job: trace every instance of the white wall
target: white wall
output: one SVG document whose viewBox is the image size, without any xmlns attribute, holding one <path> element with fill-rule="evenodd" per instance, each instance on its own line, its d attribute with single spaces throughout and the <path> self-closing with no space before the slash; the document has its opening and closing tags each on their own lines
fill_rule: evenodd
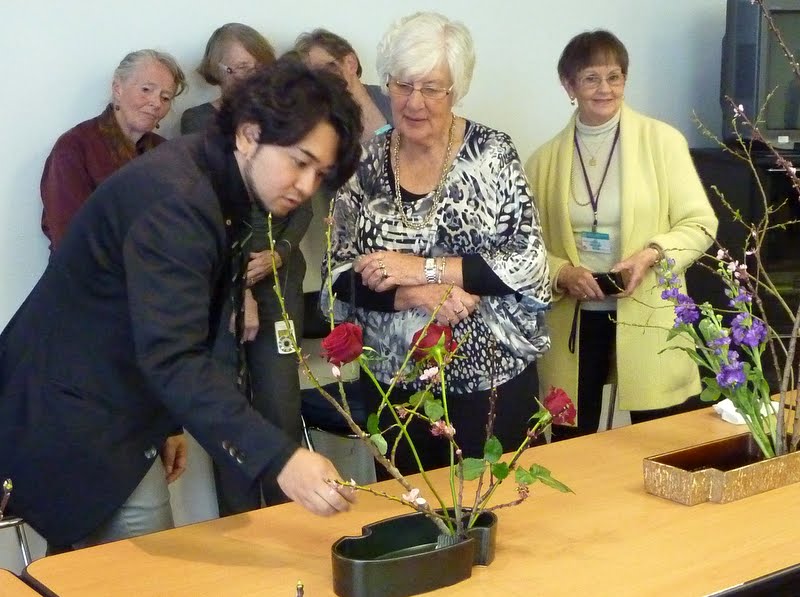
<svg viewBox="0 0 800 597">
<path fill-rule="evenodd" d="M 374 47 L 390 20 L 412 11 L 433 7 L 468 24 L 475 38 L 478 58 L 472 89 L 458 109 L 461 114 L 511 133 L 523 158 L 562 127 L 571 110 L 555 74 L 555 63 L 565 42 L 578 31 L 603 26 L 617 33 L 630 50 L 631 66 L 626 95 L 630 104 L 681 129 L 693 145 L 704 143 L 689 118 L 694 109 L 713 130 L 718 129 L 719 45 L 724 27 L 724 3 L 719 0 L 673 0 L 667 3 L 650 0 L 581 0 L 546 2 L 539 0 L 461 0 L 457 2 L 314 0 L 299 2 L 244 0 L 216 3 L 191 0 L 139 0 L 130 3 L 105 0 L 27 0 L 23 2 L 4 2 L 0 19 L 0 53 L 3 63 L 4 93 L 0 94 L 0 217 L 0 327 L 4 326 L 37 280 L 47 261 L 47 246 L 39 227 L 41 208 L 38 187 L 43 162 L 57 136 L 76 123 L 99 113 L 107 100 L 111 72 L 126 51 L 151 46 L 172 52 L 189 72 L 196 66 L 210 32 L 221 23 L 240 20 L 259 29 L 282 51 L 289 47 L 299 32 L 324 25 L 349 39 L 361 56 L 367 82 L 374 82 Z M 212 98 L 215 93 L 192 73 L 190 91 L 180 98 L 159 132 L 168 136 L 175 135 L 177 119 L 184 108 Z"/>
<path fill-rule="evenodd" d="M 602 27 L 613 30 L 629 48 L 631 63 L 626 99 L 633 107 L 673 124 L 687 136 L 691 145 L 706 144 L 690 121 L 693 109 L 716 132 L 720 120 L 718 102 L 720 40 L 724 29 L 724 3 L 720 0 L 673 0 L 667 3 L 650 0 L 573 0 L 546 2 L 539 0 L 380 1 L 340 0 L 273 1 L 233 0 L 218 3 L 193 0 L 138 0 L 129 3 L 110 0 L 30 0 L 15 2 L 5 0 L 0 13 L 0 51 L 3 86 L 0 101 L 0 325 L 4 327 L 43 271 L 47 258 L 47 245 L 39 227 L 41 208 L 38 188 L 43 162 L 58 135 L 75 124 L 99 113 L 108 99 L 111 72 L 124 54 L 132 50 L 150 46 L 172 52 L 188 72 L 196 66 L 210 32 L 224 22 L 241 21 L 261 30 L 281 52 L 289 47 L 298 33 L 322 25 L 348 38 L 360 54 L 367 82 L 374 82 L 374 47 L 393 18 L 418 10 L 434 8 L 467 24 L 475 38 L 478 60 L 471 90 L 456 112 L 512 134 L 523 159 L 562 127 L 572 110 L 556 78 L 555 63 L 566 41 L 580 30 Z M 214 97 L 214 92 L 192 74 L 190 91 L 180 98 L 159 132 L 169 137 L 174 135 L 181 110 Z M 0 537 L 0 567 L 3 563 L 4 537 Z"/>
</svg>

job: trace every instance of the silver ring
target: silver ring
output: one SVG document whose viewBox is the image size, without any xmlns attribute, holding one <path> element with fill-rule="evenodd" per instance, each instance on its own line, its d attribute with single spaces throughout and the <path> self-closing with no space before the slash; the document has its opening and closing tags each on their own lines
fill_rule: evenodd
<svg viewBox="0 0 800 597">
<path fill-rule="evenodd" d="M 457 315 L 457 316 L 464 312 L 465 309 L 463 307 L 458 311 L 453 312 Z"/>
</svg>

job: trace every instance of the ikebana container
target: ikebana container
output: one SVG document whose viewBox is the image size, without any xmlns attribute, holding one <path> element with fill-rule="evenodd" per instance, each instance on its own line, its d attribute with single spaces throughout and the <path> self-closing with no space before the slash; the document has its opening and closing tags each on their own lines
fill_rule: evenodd
<svg viewBox="0 0 800 597">
<path fill-rule="evenodd" d="M 402 597 L 425 592 L 452 585 L 470 577 L 473 565 L 489 565 L 494 558 L 497 523 L 497 516 L 488 511 L 481 514 L 465 540 L 438 548 L 439 530 L 434 523 L 423 514 L 416 512 L 379 521 L 363 527 L 361 536 L 340 538 L 332 547 L 332 563 L 334 591 L 339 597 Z"/>
<path fill-rule="evenodd" d="M 800 451 L 772 458 L 765 459 L 750 433 L 733 436 L 646 458 L 643 463 L 644 484 L 646 492 L 689 506 L 709 501 L 717 503 L 727 503 L 800 481 Z"/>
</svg>

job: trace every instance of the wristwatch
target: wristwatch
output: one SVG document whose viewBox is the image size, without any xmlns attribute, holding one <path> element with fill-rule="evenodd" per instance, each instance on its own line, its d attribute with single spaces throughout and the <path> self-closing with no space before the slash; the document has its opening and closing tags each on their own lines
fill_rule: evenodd
<svg viewBox="0 0 800 597">
<path fill-rule="evenodd" d="M 424 273 L 427 284 L 432 284 L 436 282 L 437 278 L 437 274 L 436 265 L 434 258 L 426 258 L 424 262 Z"/>
</svg>

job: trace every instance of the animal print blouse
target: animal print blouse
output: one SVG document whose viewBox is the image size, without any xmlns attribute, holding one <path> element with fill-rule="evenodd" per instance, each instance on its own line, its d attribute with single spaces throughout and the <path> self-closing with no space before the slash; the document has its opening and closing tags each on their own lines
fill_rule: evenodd
<svg viewBox="0 0 800 597">
<path fill-rule="evenodd" d="M 334 281 L 359 255 L 380 250 L 401 251 L 424 257 L 480 255 L 497 275 L 515 293 L 499 296 L 482 296 L 476 312 L 453 327 L 455 340 L 465 339 L 460 352 L 465 358 L 457 359 L 447 367 L 448 392 L 467 393 L 491 388 L 492 359 L 496 386 L 520 374 L 526 366 L 549 348 L 550 340 L 542 318 L 551 301 L 547 258 L 536 210 L 519 156 L 508 135 L 468 120 L 464 140 L 447 175 L 442 200 L 430 225 L 421 231 L 404 226 L 394 204 L 394 186 L 389 159 L 392 130 L 376 136 L 367 144 L 357 172 L 335 197 L 332 234 L 331 268 Z M 384 358 L 370 366 L 379 380 L 387 384 L 401 365 L 414 333 L 427 322 L 429 315 L 417 308 L 387 313 L 356 307 L 354 318 L 364 329 L 364 342 Z M 433 192 L 405 206 L 407 216 L 418 221 L 432 208 Z M 349 302 L 336 300 L 333 313 L 338 321 L 351 316 Z M 321 300 L 326 314 L 329 297 L 325 283 Z M 494 355 L 490 354 L 490 336 L 496 337 Z M 322 279 L 328 278 L 327 264 L 323 262 Z M 418 387 L 418 381 L 406 387 Z"/>
</svg>

